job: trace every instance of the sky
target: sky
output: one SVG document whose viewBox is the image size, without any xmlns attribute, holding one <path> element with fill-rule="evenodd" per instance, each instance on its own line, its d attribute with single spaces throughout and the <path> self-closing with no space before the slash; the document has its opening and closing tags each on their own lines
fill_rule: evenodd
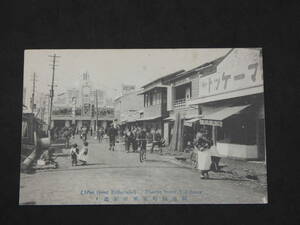
<svg viewBox="0 0 300 225">
<path fill-rule="evenodd" d="M 52 70 L 50 65 L 53 59 L 48 56 L 55 54 L 60 56 L 57 60 L 57 66 L 55 72 L 55 95 L 65 92 L 67 89 L 80 87 L 80 81 L 83 73 L 88 72 L 93 86 L 95 88 L 103 89 L 110 97 L 114 98 L 120 95 L 121 84 L 134 85 L 138 88 L 151 81 L 163 76 L 183 69 L 188 70 L 196 67 L 204 63 L 215 59 L 226 54 L 230 49 L 221 49 L 116 49 L 94 50 L 90 49 L 84 50 L 54 50 L 25 50 L 24 57 L 24 87 L 26 87 L 26 99 L 29 99 L 32 89 L 32 83 L 33 73 L 36 73 L 37 80 L 36 85 L 36 92 L 49 93 L 52 76 Z"/>
</svg>

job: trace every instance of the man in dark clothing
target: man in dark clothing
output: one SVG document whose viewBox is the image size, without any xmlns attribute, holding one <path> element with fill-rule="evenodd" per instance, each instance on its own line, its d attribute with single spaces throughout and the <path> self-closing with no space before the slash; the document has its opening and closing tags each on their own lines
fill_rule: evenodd
<svg viewBox="0 0 300 225">
<path fill-rule="evenodd" d="M 116 124 L 112 124 L 109 128 L 107 134 L 108 132 L 110 146 L 109 149 L 110 150 L 114 151 L 115 144 L 115 140 L 118 133 L 118 130 Z"/>
<path fill-rule="evenodd" d="M 151 153 L 153 153 L 153 150 L 155 146 L 158 146 L 161 153 L 162 151 L 161 140 L 162 138 L 160 132 L 157 130 L 154 135 L 154 140 L 152 144 Z"/>
<path fill-rule="evenodd" d="M 139 133 L 138 128 L 135 127 L 132 132 L 133 135 L 132 140 L 132 144 L 133 152 L 136 152 L 138 147 L 138 140 L 137 142 L 138 133 L 138 131 Z"/>
<path fill-rule="evenodd" d="M 131 130 L 132 129 L 128 129 L 125 133 L 125 148 L 127 152 L 127 154 L 130 150 L 130 146 L 132 146 L 133 142 L 133 134 Z"/>
<path fill-rule="evenodd" d="M 69 148 L 69 142 L 71 135 L 71 133 L 70 128 L 66 128 L 65 126 L 63 135 L 65 139 L 65 148 Z"/>
<path fill-rule="evenodd" d="M 139 132 L 138 136 L 139 144 L 138 144 L 141 149 L 142 150 L 146 150 L 146 146 L 147 142 L 146 137 L 146 129 L 144 128 Z"/>
</svg>

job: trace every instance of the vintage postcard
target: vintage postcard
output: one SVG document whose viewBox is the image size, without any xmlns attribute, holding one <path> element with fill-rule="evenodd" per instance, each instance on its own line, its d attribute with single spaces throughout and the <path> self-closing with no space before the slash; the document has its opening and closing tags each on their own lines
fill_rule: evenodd
<svg viewBox="0 0 300 225">
<path fill-rule="evenodd" d="M 19 205 L 92 205 L 147 204 L 267 204 L 267 184 L 264 99 L 263 66 L 263 53 L 261 48 L 217 48 L 215 49 L 129 49 L 59 50 L 55 49 L 35 50 L 24 50 L 24 72 L 21 158 Z"/>
</svg>

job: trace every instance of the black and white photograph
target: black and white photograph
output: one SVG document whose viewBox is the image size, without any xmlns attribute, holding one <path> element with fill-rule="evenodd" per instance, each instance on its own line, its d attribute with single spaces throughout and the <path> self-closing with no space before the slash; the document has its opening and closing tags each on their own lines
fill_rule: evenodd
<svg viewBox="0 0 300 225">
<path fill-rule="evenodd" d="M 20 156 L 20 172 L 19 205 L 104 205 L 175 204 L 268 204 L 265 126 L 263 48 L 239 48 L 109 49 L 28 49 L 24 51 L 23 96 Z"/>
</svg>

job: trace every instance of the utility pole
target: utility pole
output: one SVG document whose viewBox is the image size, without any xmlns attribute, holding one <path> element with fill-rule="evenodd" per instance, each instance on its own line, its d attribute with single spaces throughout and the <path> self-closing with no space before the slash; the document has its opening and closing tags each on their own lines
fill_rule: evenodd
<svg viewBox="0 0 300 225">
<path fill-rule="evenodd" d="M 33 81 L 32 79 L 33 83 L 32 93 L 31 102 L 31 108 L 33 114 L 34 112 L 35 107 L 34 102 L 35 95 L 36 81 L 36 75 L 34 71 L 33 77 Z"/>
<path fill-rule="evenodd" d="M 96 88 L 96 133 L 98 130 L 98 91 Z"/>
<path fill-rule="evenodd" d="M 49 57 L 53 58 L 52 64 L 49 65 L 52 67 L 52 79 L 50 93 L 50 105 L 49 118 L 49 122 L 48 127 L 50 130 L 51 126 L 51 124 L 52 120 L 51 122 L 52 110 L 53 105 L 54 89 L 54 81 L 55 71 L 55 67 L 59 65 L 56 65 L 57 61 L 56 63 L 56 58 L 57 58 L 61 57 L 56 55 L 56 54 L 52 55 L 49 55 Z"/>
</svg>

